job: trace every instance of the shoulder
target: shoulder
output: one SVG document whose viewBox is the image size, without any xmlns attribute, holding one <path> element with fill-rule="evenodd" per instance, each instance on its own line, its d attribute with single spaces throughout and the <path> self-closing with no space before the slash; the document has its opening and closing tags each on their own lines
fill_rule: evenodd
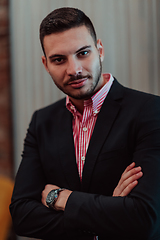
<svg viewBox="0 0 160 240">
<path fill-rule="evenodd" d="M 111 97 L 116 100 L 117 99 L 123 99 L 124 102 L 125 100 L 128 104 L 135 105 L 141 105 L 141 106 L 146 103 L 147 104 L 152 103 L 156 104 L 157 102 L 159 105 L 160 101 L 160 96 L 159 96 L 152 94 L 141 91 L 140 91 L 126 87 L 122 85 L 115 79 L 111 88 Z"/>
<path fill-rule="evenodd" d="M 65 98 L 62 99 L 54 103 L 43 108 L 37 110 L 33 113 L 32 120 L 34 119 L 38 123 L 42 123 L 50 121 L 53 121 L 59 119 L 60 116 L 64 114 L 68 114 L 69 111 L 66 108 L 65 102 L 66 102 Z"/>
<path fill-rule="evenodd" d="M 43 108 L 37 110 L 37 112 L 42 113 L 40 112 L 45 113 L 52 111 L 56 111 L 56 112 L 60 110 L 61 108 L 65 108 L 65 106 L 66 98 L 62 98 L 64 99 L 61 99 L 58 101 Z"/>
<path fill-rule="evenodd" d="M 52 114 L 54 111 L 54 114 L 56 114 L 61 111 L 65 109 L 66 109 L 66 104 L 65 106 L 66 100 L 66 98 L 62 98 L 64 99 L 61 99 L 58 101 L 43 108 L 37 110 L 36 112 L 39 114 L 44 114 L 42 115 L 47 114 Z"/>
</svg>

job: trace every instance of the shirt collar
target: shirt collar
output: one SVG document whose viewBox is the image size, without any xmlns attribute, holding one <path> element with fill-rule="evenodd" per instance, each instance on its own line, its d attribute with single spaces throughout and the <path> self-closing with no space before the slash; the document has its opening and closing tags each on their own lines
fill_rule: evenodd
<svg viewBox="0 0 160 240">
<path fill-rule="evenodd" d="M 97 92 L 89 99 L 84 101 L 84 107 L 86 107 L 90 105 L 92 105 L 92 111 L 94 116 L 96 116 L 99 112 L 104 101 L 109 91 L 114 80 L 113 76 L 109 73 L 105 73 L 107 74 L 103 74 L 103 78 L 107 79 L 106 80 L 106 84 Z M 78 114 L 80 114 L 69 98 L 69 96 L 67 96 L 66 99 L 66 107 L 73 115 L 74 116 Z"/>
</svg>

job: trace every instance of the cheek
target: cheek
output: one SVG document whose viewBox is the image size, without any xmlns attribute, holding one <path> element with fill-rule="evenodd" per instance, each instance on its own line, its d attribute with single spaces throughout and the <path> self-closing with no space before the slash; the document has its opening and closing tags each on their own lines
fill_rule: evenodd
<svg viewBox="0 0 160 240">
<path fill-rule="evenodd" d="M 56 82 L 60 84 L 62 81 L 63 83 L 64 76 L 65 78 L 65 74 L 63 70 L 63 69 L 50 67 L 49 69 L 49 73 L 51 76 L 54 82 Z"/>
<path fill-rule="evenodd" d="M 87 60 L 83 62 L 83 69 L 92 74 L 94 71 L 95 68 L 97 64 L 96 58 L 95 60 L 92 56 L 92 58 L 88 59 Z"/>
<path fill-rule="evenodd" d="M 95 54 L 92 58 L 91 61 L 92 65 L 91 66 L 93 71 L 96 71 L 98 66 L 99 69 L 100 63 L 100 59 L 99 54 Z"/>
<path fill-rule="evenodd" d="M 99 73 L 100 69 L 100 64 L 99 59 L 97 59 L 93 62 L 92 67 L 92 69 L 93 75 L 97 75 Z"/>
</svg>

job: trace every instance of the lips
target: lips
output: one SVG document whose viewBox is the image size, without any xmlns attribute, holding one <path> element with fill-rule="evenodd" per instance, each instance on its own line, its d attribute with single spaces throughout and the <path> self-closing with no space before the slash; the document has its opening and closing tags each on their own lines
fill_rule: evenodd
<svg viewBox="0 0 160 240">
<path fill-rule="evenodd" d="M 75 80 L 72 81 L 67 84 L 71 86 L 74 88 L 79 88 L 83 87 L 88 78 L 86 76 L 86 78 Z"/>
</svg>

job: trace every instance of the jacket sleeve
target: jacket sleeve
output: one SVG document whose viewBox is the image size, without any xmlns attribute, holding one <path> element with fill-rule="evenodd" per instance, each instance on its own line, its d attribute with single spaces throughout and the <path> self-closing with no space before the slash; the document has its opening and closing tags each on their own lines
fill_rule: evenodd
<svg viewBox="0 0 160 240">
<path fill-rule="evenodd" d="M 52 239 L 56 236 L 59 236 L 58 239 L 64 239 L 65 234 L 66 235 L 64 227 L 64 216 L 63 212 L 58 212 L 51 210 L 44 206 L 41 202 L 41 193 L 46 183 L 45 175 L 42 168 L 40 159 L 38 146 L 36 136 L 36 113 L 35 113 L 30 124 L 24 144 L 24 149 L 20 166 L 16 177 L 14 190 L 10 207 L 10 210 L 12 217 L 15 230 L 18 235 L 43 239 Z"/>
<path fill-rule="evenodd" d="M 135 161 L 137 166 L 142 166 L 143 176 L 139 181 L 138 185 L 134 188 L 128 196 L 124 197 L 114 197 L 78 192 L 73 192 L 70 196 L 67 203 L 65 211 L 64 220 L 65 227 L 71 236 L 78 230 L 83 232 L 94 233 L 104 239 L 129 239 L 141 239 L 149 239 L 155 235 L 160 237 L 160 97 L 151 97 L 149 101 L 142 107 L 140 112 L 136 115 L 136 134 L 135 145 L 133 155 L 133 161 Z"/>
</svg>

